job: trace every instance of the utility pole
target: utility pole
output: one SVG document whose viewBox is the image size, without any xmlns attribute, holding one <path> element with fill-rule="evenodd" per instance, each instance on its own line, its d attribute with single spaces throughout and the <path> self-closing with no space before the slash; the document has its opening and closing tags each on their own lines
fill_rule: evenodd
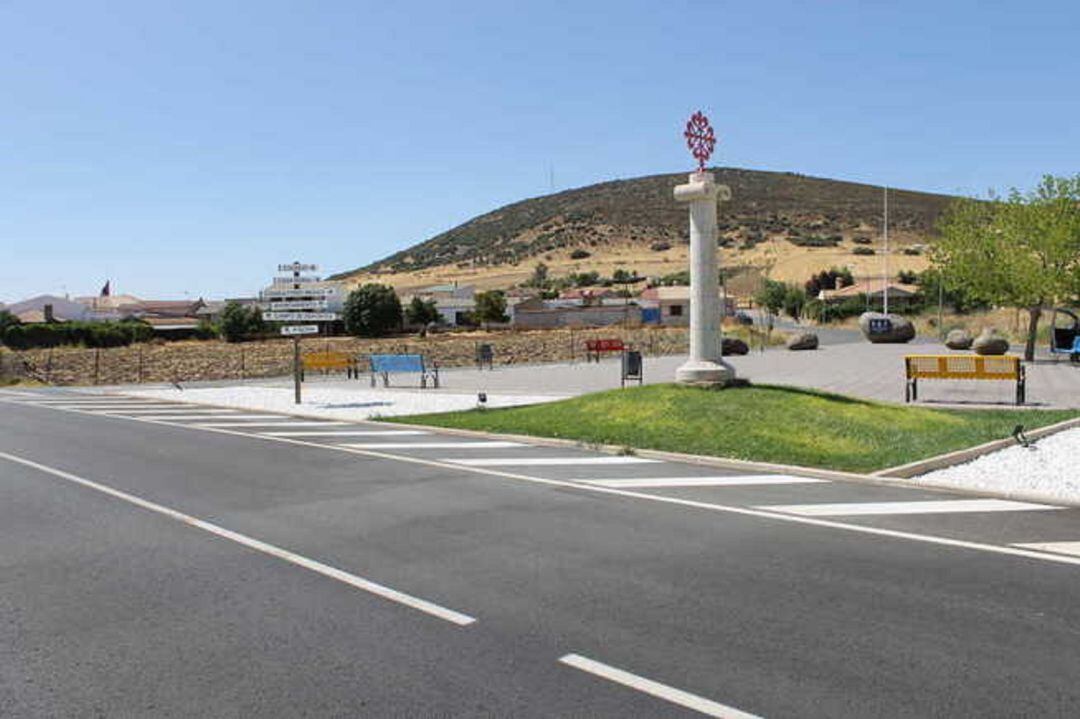
<svg viewBox="0 0 1080 719">
<path fill-rule="evenodd" d="M 888 224 L 888 187 L 884 186 L 884 254 L 883 258 L 884 268 L 883 291 L 883 313 L 888 316 L 889 310 L 889 247 Z"/>
</svg>

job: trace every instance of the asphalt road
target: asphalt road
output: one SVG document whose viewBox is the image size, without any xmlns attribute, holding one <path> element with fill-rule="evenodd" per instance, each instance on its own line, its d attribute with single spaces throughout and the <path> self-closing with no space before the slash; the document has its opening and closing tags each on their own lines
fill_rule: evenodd
<svg viewBox="0 0 1080 719">
<path fill-rule="evenodd" d="M 565 449 L 480 444 L 439 434 L 356 434 L 395 431 L 379 424 L 302 423 L 290 418 L 243 419 L 240 413 L 57 392 L 0 394 L 0 716 L 418 716 L 545 717 L 730 716 L 795 717 L 1080 716 L 1080 557 L 1066 548 L 1051 553 L 1032 544 L 1080 541 L 1080 510 L 977 502 L 978 498 L 854 482 L 811 482 L 797 476 L 763 477 Z"/>
</svg>

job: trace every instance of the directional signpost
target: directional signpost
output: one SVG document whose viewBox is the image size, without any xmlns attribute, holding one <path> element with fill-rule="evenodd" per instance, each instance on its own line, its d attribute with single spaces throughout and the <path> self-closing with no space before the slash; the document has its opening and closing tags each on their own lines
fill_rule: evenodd
<svg viewBox="0 0 1080 719">
<path fill-rule="evenodd" d="M 292 336 L 294 343 L 294 360 L 293 364 L 295 403 L 301 404 L 301 363 L 300 342 L 301 336 L 318 334 L 320 325 L 312 323 L 337 321 L 341 317 L 338 313 L 329 311 L 329 299 L 337 294 L 337 289 L 333 287 L 316 286 L 322 278 L 308 274 L 319 269 L 316 265 L 297 262 L 278 265 L 278 272 L 289 274 L 274 277 L 271 288 L 261 293 L 263 317 L 267 321 L 304 324 L 285 325 L 281 329 L 282 336 Z"/>
</svg>

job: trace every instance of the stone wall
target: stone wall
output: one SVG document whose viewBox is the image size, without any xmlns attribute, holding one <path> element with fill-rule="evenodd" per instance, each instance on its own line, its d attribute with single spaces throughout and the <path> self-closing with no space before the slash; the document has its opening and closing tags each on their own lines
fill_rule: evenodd
<svg viewBox="0 0 1080 719">
<path fill-rule="evenodd" d="M 291 371 L 293 346 L 289 338 L 231 344 L 218 341 L 190 341 L 140 344 L 122 348 L 96 349 L 65 347 L 15 352 L 5 350 L 0 372 L 58 385 L 96 385 L 224 380 L 288 375 Z M 463 366 L 473 364 L 478 343 L 492 344 L 497 365 L 562 361 L 584 358 L 585 339 L 618 337 L 647 355 L 686 353 L 688 345 L 686 328 L 611 328 L 554 330 L 445 333 L 432 334 L 426 337 L 402 336 L 373 340 L 344 337 L 303 339 L 303 352 L 335 350 L 360 356 L 362 370 L 367 370 L 366 354 L 386 352 L 418 352 L 444 366 Z"/>
</svg>

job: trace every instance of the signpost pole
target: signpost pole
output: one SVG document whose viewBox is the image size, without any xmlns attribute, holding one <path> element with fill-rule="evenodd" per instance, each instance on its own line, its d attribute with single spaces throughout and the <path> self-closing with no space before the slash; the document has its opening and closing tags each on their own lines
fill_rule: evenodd
<svg viewBox="0 0 1080 719">
<path fill-rule="evenodd" d="M 294 337 L 294 364 L 293 368 L 294 380 L 295 404 L 301 404 L 301 381 L 300 358 L 300 334 Z"/>
</svg>

